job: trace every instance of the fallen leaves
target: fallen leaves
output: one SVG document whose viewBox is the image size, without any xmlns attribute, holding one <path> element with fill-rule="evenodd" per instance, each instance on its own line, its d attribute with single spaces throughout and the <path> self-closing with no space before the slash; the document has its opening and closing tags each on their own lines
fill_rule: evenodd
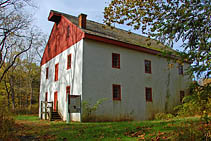
<svg viewBox="0 0 211 141">
<path fill-rule="evenodd" d="M 145 127 L 137 126 L 135 130 L 136 131 L 129 131 L 125 132 L 125 135 L 131 137 L 138 137 L 140 139 L 145 139 L 146 132 L 147 133 L 152 129 L 148 127 Z"/>
<path fill-rule="evenodd" d="M 50 126 L 49 122 L 44 122 L 46 121 L 40 122 L 24 121 L 16 120 L 15 125 L 15 130 L 16 134 L 15 132 L 16 138 L 18 138 L 20 140 L 56 140 L 56 135 L 54 135 L 48 134 L 48 132 L 45 130 L 50 128 Z M 46 131 L 44 134 L 43 135 L 43 131 Z"/>
</svg>

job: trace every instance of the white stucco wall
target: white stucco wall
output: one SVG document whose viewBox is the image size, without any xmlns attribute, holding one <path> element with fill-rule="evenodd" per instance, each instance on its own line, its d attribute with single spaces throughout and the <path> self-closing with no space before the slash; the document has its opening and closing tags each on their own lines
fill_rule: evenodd
<svg viewBox="0 0 211 141">
<path fill-rule="evenodd" d="M 178 74 L 178 64 L 171 61 L 169 62 L 173 64 L 173 68 L 169 69 L 168 64 L 169 61 L 165 58 L 129 49 L 91 40 L 86 39 L 84 40 L 83 61 L 83 87 L 82 85 L 83 93 L 83 101 L 86 101 L 92 104 L 95 104 L 97 100 L 104 98 L 108 99 L 98 108 L 96 114 L 98 120 L 124 120 L 128 119 L 137 120 L 143 120 L 152 118 L 153 115 L 158 112 L 170 111 L 175 105 L 179 103 L 180 93 L 181 89 L 187 91 L 188 82 L 191 80 L 186 76 Z M 121 84 L 121 93 L 122 97 L 121 101 L 112 101 L 112 84 Z M 120 69 L 116 69 L 112 68 L 112 53 L 120 53 Z M 152 87 L 152 102 L 146 102 L 145 97 L 145 87 Z M 152 74 L 145 74 L 144 59 L 151 60 Z M 187 68 L 188 64 L 185 64 L 184 68 Z"/>
<path fill-rule="evenodd" d="M 82 93 L 82 76 L 83 52 L 83 39 L 76 44 L 72 46 L 58 55 L 54 58 L 49 61 L 45 64 L 41 66 L 41 74 L 40 95 L 40 101 L 44 101 L 45 99 L 45 93 L 48 92 L 48 101 L 54 101 L 54 92 L 57 91 L 58 93 L 58 111 L 62 114 L 63 118 L 63 120 L 66 120 L 67 113 L 66 96 L 66 86 L 70 86 L 70 91 L 71 95 L 81 95 Z M 67 55 L 70 55 L 68 54 L 72 54 L 71 67 L 72 68 L 67 70 Z M 55 64 L 56 64 L 59 63 L 58 81 L 54 81 L 55 71 Z M 71 115 L 71 119 L 76 121 L 80 121 L 80 115 L 81 114 L 75 113 Z M 46 78 L 46 68 L 49 67 L 49 76 L 47 80 Z"/>
</svg>

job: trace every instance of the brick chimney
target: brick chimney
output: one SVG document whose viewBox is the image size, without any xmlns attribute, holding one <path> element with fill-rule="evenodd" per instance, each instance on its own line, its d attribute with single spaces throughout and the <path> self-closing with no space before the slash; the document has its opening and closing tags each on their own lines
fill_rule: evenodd
<svg viewBox="0 0 211 141">
<path fill-rule="evenodd" d="M 79 19 L 78 23 L 79 21 L 79 27 L 82 28 L 86 29 L 86 19 L 87 15 L 82 13 L 78 16 L 78 21 Z"/>
</svg>

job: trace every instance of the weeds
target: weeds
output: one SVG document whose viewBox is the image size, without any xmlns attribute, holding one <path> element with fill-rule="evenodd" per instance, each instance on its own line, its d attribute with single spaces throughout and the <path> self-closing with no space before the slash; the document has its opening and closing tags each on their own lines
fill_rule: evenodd
<svg viewBox="0 0 211 141">
<path fill-rule="evenodd" d="M 96 102 L 97 103 L 92 106 L 90 103 L 86 102 L 88 101 L 83 101 L 82 104 L 83 113 L 82 116 L 83 121 L 95 121 L 95 113 L 96 111 L 99 107 L 106 99 L 104 98 L 100 99 Z"/>
<path fill-rule="evenodd" d="M 169 113 L 158 113 L 156 114 L 155 115 L 155 120 L 166 120 L 174 118 L 175 116 Z"/>
</svg>

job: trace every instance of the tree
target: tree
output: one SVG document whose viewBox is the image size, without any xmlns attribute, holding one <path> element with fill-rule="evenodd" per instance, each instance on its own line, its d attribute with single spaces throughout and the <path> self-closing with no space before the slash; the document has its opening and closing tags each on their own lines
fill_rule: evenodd
<svg viewBox="0 0 211 141">
<path fill-rule="evenodd" d="M 41 59 L 41 54 L 43 50 L 46 43 L 46 37 L 36 26 L 32 25 L 32 17 L 25 9 L 29 7 L 34 9 L 35 7 L 31 0 L 1 0 L 0 3 L 0 87 L 3 88 L 0 93 L 8 103 L 8 110 L 12 106 L 13 111 L 17 108 L 26 108 L 30 107 L 30 111 L 33 104 L 38 101 L 40 70 L 39 64 Z"/>
<path fill-rule="evenodd" d="M 156 38 L 157 40 L 163 43 L 172 47 L 176 41 L 182 40 L 183 43 L 181 47 L 185 50 L 182 54 L 185 59 L 193 63 L 192 67 L 190 72 L 198 77 L 204 76 L 207 77 L 211 77 L 211 12 L 211 0 L 169 0 L 165 1 L 159 0 L 136 0 L 138 1 L 130 0 L 112 0 L 108 7 L 105 8 L 104 13 L 104 21 L 107 25 L 111 26 L 116 23 L 119 24 L 126 24 L 136 30 L 141 30 L 143 34 L 147 34 L 148 36 Z"/>
<path fill-rule="evenodd" d="M 24 65 L 24 69 L 25 69 L 27 73 L 26 78 L 29 90 L 30 98 L 30 110 L 31 110 L 34 99 L 34 88 L 38 88 L 39 91 L 40 77 L 40 67 L 39 67 L 35 64 L 39 64 L 41 61 L 41 53 L 43 53 L 45 45 L 46 45 L 46 36 L 43 34 L 42 34 L 34 40 L 33 48 L 32 48 L 24 54 L 25 61 L 24 59 L 23 61 Z M 37 95 L 36 95 L 37 97 L 39 96 Z"/>
<path fill-rule="evenodd" d="M 31 60 L 23 59 L 24 60 L 18 59 L 15 65 L 13 65 L 11 69 L 7 72 L 3 80 L 0 84 L 1 90 L 1 95 L 4 96 L 4 102 L 7 98 L 7 103 L 8 109 L 16 110 L 20 110 L 22 111 L 27 110 L 31 111 L 32 105 L 38 103 L 39 92 L 40 76 L 40 67 L 35 63 L 29 61 Z"/>
<path fill-rule="evenodd" d="M 117 23 L 118 24 L 125 24 L 132 27 L 136 30 L 141 30 L 143 34 L 156 39 L 166 45 L 172 47 L 175 42 L 182 41 L 181 47 L 184 51 L 180 53 L 181 57 L 181 61 L 188 61 L 193 62 L 188 71 L 191 76 L 195 75 L 196 79 L 205 79 L 211 77 L 211 0 L 166 0 L 168 1 L 159 0 L 112 0 L 110 4 L 105 8 L 104 13 L 104 21 L 107 25 L 112 26 Z M 191 99 L 186 102 L 191 102 L 198 106 L 203 115 L 207 116 L 207 111 L 209 111 L 211 96 L 211 92 L 210 91 L 211 85 L 208 84 L 201 86 L 194 84 L 192 90 L 192 94 Z"/>
<path fill-rule="evenodd" d="M 25 52 L 29 50 L 32 46 L 34 42 L 34 40 L 38 35 L 34 28 L 31 25 L 31 19 L 30 17 L 24 10 L 25 7 L 30 4 L 31 0 L 3 0 L 1 1 L 0 2 L 0 67 L 1 71 L 0 76 L 0 82 L 1 82 L 5 75 L 11 68 L 15 63 L 18 57 Z"/>
</svg>

